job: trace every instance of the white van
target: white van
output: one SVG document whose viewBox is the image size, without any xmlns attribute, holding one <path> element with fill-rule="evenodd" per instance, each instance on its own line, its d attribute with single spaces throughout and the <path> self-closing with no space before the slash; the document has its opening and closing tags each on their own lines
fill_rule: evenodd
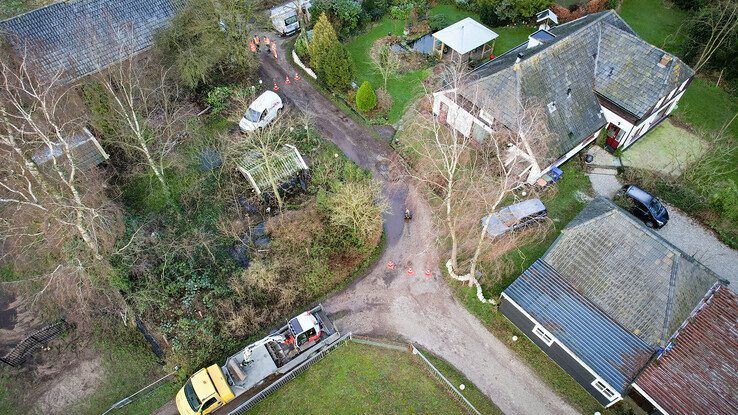
<svg viewBox="0 0 738 415">
<path fill-rule="evenodd" d="M 306 19 L 309 20 L 310 16 L 309 10 L 311 6 L 310 0 L 294 0 L 279 6 L 275 7 L 270 10 L 270 18 L 275 29 L 280 35 L 288 36 L 298 31 L 300 27 L 300 23 L 298 20 L 297 7 L 298 3 L 301 6 Z"/>
<path fill-rule="evenodd" d="M 265 91 L 252 103 L 244 114 L 239 124 L 241 131 L 245 133 L 264 127 L 276 117 L 279 111 L 284 107 L 281 98 L 275 92 L 269 91 Z"/>
</svg>

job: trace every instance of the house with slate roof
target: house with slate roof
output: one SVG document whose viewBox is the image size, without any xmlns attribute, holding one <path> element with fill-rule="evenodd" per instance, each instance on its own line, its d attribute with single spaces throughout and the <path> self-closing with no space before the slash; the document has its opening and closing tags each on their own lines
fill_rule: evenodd
<svg viewBox="0 0 738 415">
<path fill-rule="evenodd" d="M 26 56 L 43 77 L 57 76 L 62 82 L 72 82 L 146 49 L 153 44 L 155 32 L 165 26 L 187 0 L 69 0 L 55 3 L 11 18 L 0 22 L 0 33 L 8 43 L 12 53 Z"/>
<path fill-rule="evenodd" d="M 718 280 L 715 274 L 691 257 L 669 243 L 628 213 L 604 198 L 597 198 L 590 203 L 561 233 L 546 253 L 513 282 L 502 294 L 500 311 L 529 338 L 605 407 L 613 405 L 630 391 L 632 382 L 655 355 L 667 347 L 673 335 L 692 314 Z"/>
<path fill-rule="evenodd" d="M 638 377 L 633 385 L 636 392 L 651 404 L 643 407 L 650 411 L 654 409 L 665 415 L 691 415 L 695 414 L 726 415 L 738 414 L 738 296 L 723 285 L 716 287 L 669 340 L 666 346 L 655 359 Z"/>
<path fill-rule="evenodd" d="M 546 114 L 548 135 L 545 145 L 526 143 L 509 149 L 527 163 L 520 174 L 531 184 L 551 169 L 562 164 L 592 142 L 604 129 L 607 135 L 606 144 L 610 150 L 626 149 L 671 113 L 694 75 L 694 71 L 676 57 L 642 40 L 615 12 L 610 10 L 589 15 L 561 25 L 537 30 L 527 41 L 472 71 L 462 85 L 434 93 L 433 113 L 452 128 L 481 142 L 499 126 L 515 132 L 527 106 L 536 105 Z"/>
</svg>

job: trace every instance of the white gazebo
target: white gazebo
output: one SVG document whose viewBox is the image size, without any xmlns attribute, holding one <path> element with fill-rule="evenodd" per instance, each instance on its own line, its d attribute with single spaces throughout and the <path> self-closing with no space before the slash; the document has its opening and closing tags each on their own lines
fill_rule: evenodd
<svg viewBox="0 0 738 415">
<path fill-rule="evenodd" d="M 465 57 L 469 60 L 478 59 L 485 56 L 488 49 L 488 43 L 493 42 L 489 47 L 490 52 L 494 46 L 494 41 L 498 36 L 498 34 L 471 18 L 467 17 L 433 34 L 434 40 L 434 51 L 439 57 L 443 57 L 444 49 L 449 48 L 454 53 L 463 58 Z"/>
</svg>

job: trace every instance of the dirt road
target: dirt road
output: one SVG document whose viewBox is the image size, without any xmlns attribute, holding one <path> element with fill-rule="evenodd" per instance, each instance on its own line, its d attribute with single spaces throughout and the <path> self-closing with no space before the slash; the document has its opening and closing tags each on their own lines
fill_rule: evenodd
<svg viewBox="0 0 738 415">
<path fill-rule="evenodd" d="M 329 312 L 333 314 L 339 329 L 357 334 L 381 335 L 415 342 L 451 363 L 485 393 L 507 414 L 572 414 L 577 412 L 546 385 L 502 343 L 484 328 L 454 297 L 448 285 L 439 272 L 435 233 L 429 214 L 429 208 L 404 175 L 396 155 L 386 142 L 377 140 L 364 128 L 337 108 L 305 79 L 285 85 L 285 75 L 293 77 L 295 72 L 281 48 L 278 62 L 263 52 L 261 75 L 267 86 L 278 82 L 280 95 L 296 107 L 313 115 L 316 127 L 324 138 L 331 140 L 350 158 L 361 166 L 372 171 L 381 184 L 392 211 L 385 216 L 387 247 L 382 257 L 367 275 L 324 303 Z M 408 232 L 404 232 L 403 212 L 407 204 L 415 212 Z M 385 264 L 390 260 L 397 264 L 395 270 L 388 270 Z M 407 270 L 411 266 L 414 275 L 409 276 Z M 431 276 L 425 277 L 426 270 L 430 270 Z"/>
</svg>

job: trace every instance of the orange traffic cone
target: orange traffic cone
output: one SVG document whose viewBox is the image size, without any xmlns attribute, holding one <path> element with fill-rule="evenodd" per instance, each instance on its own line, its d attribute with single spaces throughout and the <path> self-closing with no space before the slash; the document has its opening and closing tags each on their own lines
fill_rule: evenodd
<svg viewBox="0 0 738 415">
<path fill-rule="evenodd" d="M 285 79 L 285 83 L 286 85 L 290 85 L 291 83 L 291 82 L 288 76 L 286 76 Z"/>
<path fill-rule="evenodd" d="M 295 72 L 295 74 L 294 79 L 296 80 L 300 80 L 300 77 L 298 72 Z"/>
<path fill-rule="evenodd" d="M 279 90 L 279 86 L 277 84 L 275 80 L 274 85 L 274 91 L 278 91 Z"/>
</svg>

